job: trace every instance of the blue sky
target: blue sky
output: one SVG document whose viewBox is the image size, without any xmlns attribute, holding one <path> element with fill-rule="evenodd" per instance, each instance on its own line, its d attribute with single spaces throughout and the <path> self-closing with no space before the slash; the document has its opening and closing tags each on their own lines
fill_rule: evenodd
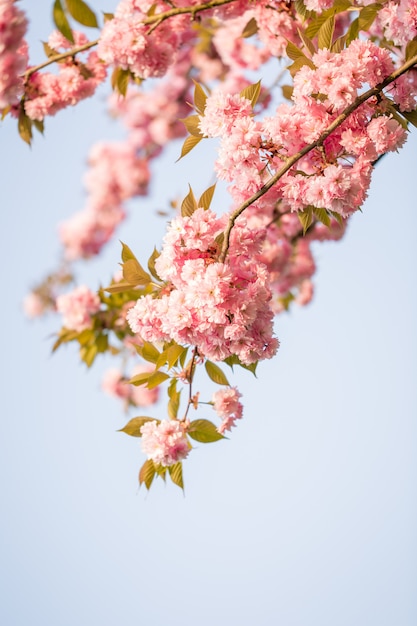
<svg viewBox="0 0 417 626">
<path fill-rule="evenodd" d="M 2 510 L 0 540 L 0 623 L 5 626 L 175 625 L 348 626 L 413 626 L 417 621 L 416 590 L 416 375 L 417 371 L 416 292 L 415 132 L 401 153 L 387 156 L 377 167 L 368 203 L 352 220 L 343 242 L 317 245 L 316 297 L 310 306 L 279 317 L 275 326 L 282 345 L 275 360 L 260 365 L 258 380 L 244 371 L 233 379 L 244 395 L 245 416 L 228 441 L 196 448 L 185 463 L 185 496 L 172 485 L 156 484 L 149 494 L 137 487 L 137 472 L 143 460 L 137 440 L 116 432 L 127 420 L 118 403 L 102 395 L 99 388 L 105 362 L 87 373 L 71 346 L 51 356 L 51 334 L 57 331 L 58 319 L 27 322 L 20 306 L 26 292 L 58 259 L 56 224 L 84 206 L 82 179 L 88 147 L 96 140 L 121 136 L 120 128 L 104 116 L 104 95 L 47 121 L 45 138 L 37 137 L 31 150 L 19 140 L 14 123 L 7 119 L 0 128 L 2 159 L 1 255 L 3 271 L 2 344 L 3 404 L 0 444 Z M 156 174 L 153 199 L 132 202 L 130 219 L 118 235 L 144 260 L 160 240 L 165 226 L 153 211 L 163 205 L 165 188 L 184 196 L 190 181 L 198 191 L 211 182 L 203 151 L 176 165 L 177 147 L 168 154 L 163 171 Z M 93 288 L 107 281 L 119 262 L 120 246 L 116 241 L 99 260 L 80 270 L 81 279 Z M 45 37 L 41 10 L 34 23 L 34 41 Z"/>
</svg>

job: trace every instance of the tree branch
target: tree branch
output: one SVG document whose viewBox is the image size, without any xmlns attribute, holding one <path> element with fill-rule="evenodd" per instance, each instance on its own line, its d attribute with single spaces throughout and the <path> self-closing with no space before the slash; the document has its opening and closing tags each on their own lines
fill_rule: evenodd
<svg viewBox="0 0 417 626">
<path fill-rule="evenodd" d="M 191 14 L 194 20 L 195 15 L 203 11 L 234 2 L 237 0 L 210 0 L 202 4 L 193 6 L 173 8 L 165 12 L 153 15 L 146 18 L 141 22 L 145 25 L 155 25 L 151 31 L 158 27 L 165 20 L 178 15 L 185 14 Z M 52 64 L 73 56 L 98 45 L 100 39 L 96 39 L 83 45 L 71 49 L 65 52 L 54 55 L 50 57 L 45 61 L 36 66 L 30 68 L 22 75 L 26 82 L 30 76 L 36 72 Z"/>
<path fill-rule="evenodd" d="M 383 89 L 393 82 L 417 64 L 417 55 L 415 55 L 398 69 L 387 77 L 380 83 L 362 94 L 337 117 L 333 121 L 322 133 L 319 138 L 305 147 L 287 160 L 280 170 L 279 170 L 251 197 L 247 200 L 231 214 L 228 224 L 224 233 L 224 239 L 220 256 L 219 261 L 223 263 L 227 255 L 230 243 L 230 234 L 238 217 L 250 206 L 269 191 L 288 171 L 297 162 L 304 156 L 312 150 L 322 145 L 329 135 L 337 128 L 360 106 L 369 99 L 381 93 Z"/>
</svg>

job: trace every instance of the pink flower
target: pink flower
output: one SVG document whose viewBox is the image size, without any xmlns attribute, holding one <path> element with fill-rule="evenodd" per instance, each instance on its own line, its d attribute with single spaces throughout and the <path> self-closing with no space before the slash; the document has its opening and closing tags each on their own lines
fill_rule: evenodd
<svg viewBox="0 0 417 626">
<path fill-rule="evenodd" d="M 141 427 L 142 439 L 142 449 L 148 457 L 157 465 L 161 465 L 164 467 L 170 466 L 186 458 L 191 448 L 190 444 L 186 436 L 184 424 L 176 420 L 164 420 L 158 423 L 156 420 L 147 422 Z"/>
<path fill-rule="evenodd" d="M 236 387 L 228 387 L 230 388 L 221 389 L 213 394 L 212 400 L 216 413 L 223 419 L 222 424 L 218 427 L 218 432 L 222 434 L 225 431 L 231 430 L 231 429 L 235 424 L 235 420 L 242 418 L 243 407 L 239 399 L 242 396 Z"/>
<path fill-rule="evenodd" d="M 98 296 L 85 286 L 81 286 L 66 294 L 63 294 L 57 297 L 56 304 L 57 309 L 63 316 L 63 324 L 66 328 L 79 332 L 90 327 L 92 322 L 92 316 L 100 310 L 100 300 Z"/>
</svg>

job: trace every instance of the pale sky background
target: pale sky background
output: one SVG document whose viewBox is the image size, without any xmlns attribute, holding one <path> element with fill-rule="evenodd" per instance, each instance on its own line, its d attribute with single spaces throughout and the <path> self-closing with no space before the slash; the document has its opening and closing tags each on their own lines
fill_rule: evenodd
<svg viewBox="0 0 417 626">
<path fill-rule="evenodd" d="M 73 345 L 51 356 L 52 334 L 58 330 L 57 318 L 29 322 L 23 316 L 21 303 L 30 286 L 53 267 L 58 255 L 56 224 L 84 206 L 82 179 L 88 149 L 95 140 L 122 137 L 121 127 L 106 118 L 104 95 L 47 120 L 45 139 L 37 135 L 31 150 L 19 139 L 12 119 L 1 123 L 1 252 L 3 269 L 2 340 L 3 417 L 1 421 L 0 622 L 1 626 L 213 626 L 413 626 L 417 623 L 416 392 L 417 355 L 416 238 L 417 224 L 415 195 L 417 131 L 400 154 L 389 155 L 378 165 L 365 209 L 354 217 L 343 242 L 317 245 L 316 297 L 310 306 L 278 317 L 276 327 L 282 346 L 275 360 L 260 365 L 258 379 L 243 371 L 229 379 L 244 393 L 245 416 L 228 441 L 196 446 L 185 463 L 185 496 L 173 484 L 156 483 L 149 494 L 138 489 L 137 472 L 144 459 L 137 440 L 116 432 L 127 420 L 118 402 L 100 393 L 100 380 L 106 362 L 86 373 Z M 176 164 L 177 146 L 167 156 L 164 172 L 156 175 L 153 198 L 131 202 L 131 219 L 118 233 L 144 262 L 164 234 L 164 222 L 154 217 L 154 208 L 164 208 L 166 188 L 172 197 L 186 195 L 188 181 L 199 191 L 208 186 L 211 174 L 203 150 Z M 115 241 L 100 259 L 79 270 L 83 281 L 92 288 L 108 281 L 120 258 L 120 245 Z M 33 19 L 32 42 L 47 38 L 49 2 L 41 2 Z M 151 413 L 164 418 L 164 403 Z M 212 417 L 202 409 L 199 417 Z"/>
</svg>

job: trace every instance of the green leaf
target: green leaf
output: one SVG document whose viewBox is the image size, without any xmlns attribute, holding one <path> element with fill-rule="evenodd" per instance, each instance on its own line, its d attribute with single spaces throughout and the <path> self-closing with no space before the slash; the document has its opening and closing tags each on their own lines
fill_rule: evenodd
<svg viewBox="0 0 417 626">
<path fill-rule="evenodd" d="M 136 257 L 132 251 L 126 244 L 121 241 L 120 242 L 122 246 L 122 251 L 121 255 L 123 262 L 128 262 L 126 261 L 134 259 L 133 260 L 137 261 Z"/>
<path fill-rule="evenodd" d="M 310 38 L 302 31 L 298 28 L 297 32 L 304 45 L 310 53 L 312 55 L 316 54 L 316 49 L 314 44 Z"/>
<path fill-rule="evenodd" d="M 247 24 L 242 32 L 241 37 L 246 38 L 248 38 L 254 35 L 258 32 L 258 26 L 255 18 L 251 18 Z"/>
<path fill-rule="evenodd" d="M 156 248 L 157 247 L 155 247 L 148 261 L 148 268 L 151 274 L 155 279 L 160 280 L 161 280 L 156 271 L 155 267 L 155 263 L 156 259 L 160 256 L 160 254 Z"/>
<path fill-rule="evenodd" d="M 147 383 L 147 387 L 150 389 L 154 388 L 158 386 L 165 381 L 170 378 L 169 375 L 159 371 L 155 371 L 149 378 Z"/>
<path fill-rule="evenodd" d="M 67 40 L 74 44 L 74 39 L 72 31 L 60 0 L 55 0 L 53 7 L 53 21 L 57 28 Z"/>
<path fill-rule="evenodd" d="M 335 53 L 339 53 L 345 48 L 346 44 L 346 35 L 343 35 L 335 40 L 333 44 L 332 43 L 331 51 Z"/>
<path fill-rule="evenodd" d="M 282 93 L 285 99 L 290 100 L 292 99 L 293 87 L 293 86 L 288 85 L 284 85 L 280 88 L 282 89 Z"/>
<path fill-rule="evenodd" d="M 181 207 L 181 217 L 190 217 L 198 207 L 194 194 L 190 185 L 189 186 L 189 192 L 182 202 Z"/>
<path fill-rule="evenodd" d="M 128 69 L 123 69 L 119 67 L 114 69 L 111 78 L 111 85 L 113 89 L 123 96 L 126 96 L 127 91 L 131 74 Z"/>
<path fill-rule="evenodd" d="M 147 285 L 151 281 L 151 277 L 142 267 L 139 262 L 135 259 L 128 259 L 122 266 L 123 272 L 123 276 L 124 280 L 132 286 L 141 285 Z"/>
<path fill-rule="evenodd" d="M 145 484 L 146 488 L 149 490 L 153 481 L 156 472 L 154 464 L 152 460 L 148 459 L 142 466 L 139 472 L 139 485 Z"/>
<path fill-rule="evenodd" d="M 193 115 L 186 118 L 183 118 L 179 120 L 184 124 L 188 132 L 193 136 L 200 137 L 202 138 L 203 136 L 199 127 L 200 119 L 200 115 Z"/>
<path fill-rule="evenodd" d="M 334 211 L 329 211 L 333 218 L 337 221 L 339 225 L 343 227 L 345 223 L 343 217 L 338 213 Z"/>
<path fill-rule="evenodd" d="M 129 282 L 122 281 L 121 282 L 113 284 L 108 287 L 104 288 L 104 292 L 105 291 L 113 294 L 126 292 L 132 290 L 132 286 Z"/>
<path fill-rule="evenodd" d="M 286 54 L 290 59 L 294 61 L 299 58 L 303 58 L 306 57 L 305 53 L 291 41 L 288 41 L 286 49 Z"/>
<path fill-rule="evenodd" d="M 201 141 L 202 137 L 198 137 L 191 135 L 190 136 L 186 138 L 184 142 L 182 147 L 180 157 L 176 160 L 178 161 L 185 156 Z"/>
<path fill-rule="evenodd" d="M 242 90 L 239 95 L 243 98 L 245 98 L 251 102 L 252 108 L 254 108 L 256 104 L 260 94 L 261 88 L 261 81 L 258 81 L 257 83 L 250 85 Z"/>
<path fill-rule="evenodd" d="M 65 0 L 68 11 L 74 20 L 83 25 L 89 27 L 98 28 L 98 23 L 97 18 L 95 14 L 87 4 L 82 0 Z"/>
<path fill-rule="evenodd" d="M 183 352 L 187 349 L 182 346 L 177 344 L 174 344 L 167 349 L 167 359 L 168 369 L 170 369 L 175 366 Z"/>
<path fill-rule="evenodd" d="M 157 360 L 155 365 L 156 369 L 159 369 L 165 365 L 167 361 L 168 350 L 166 349 L 164 349 L 160 354 Z"/>
<path fill-rule="evenodd" d="M 308 207 L 302 212 L 298 212 L 297 214 L 303 228 L 303 235 L 304 233 L 304 236 L 308 229 L 311 225 L 313 221 L 313 209 L 312 207 Z"/>
<path fill-rule="evenodd" d="M 64 343 L 66 343 L 74 340 L 77 339 L 78 335 L 79 335 L 78 331 L 66 329 L 67 328 L 62 328 L 59 334 L 59 335 L 52 348 L 52 352 L 54 352 Z"/>
<path fill-rule="evenodd" d="M 58 54 L 56 50 L 55 50 L 46 42 L 42 42 L 42 44 L 46 57 L 49 58 Z"/>
<path fill-rule="evenodd" d="M 217 441 L 226 438 L 218 432 L 216 427 L 213 423 L 208 420 L 204 419 L 199 419 L 191 422 L 188 428 L 187 433 L 192 439 L 201 443 L 209 443 Z"/>
<path fill-rule="evenodd" d="M 406 47 L 405 60 L 407 61 L 417 55 L 417 39 L 413 39 L 412 41 L 409 41 Z"/>
<path fill-rule="evenodd" d="M 142 346 L 138 346 L 137 349 L 138 353 L 147 361 L 155 364 L 160 356 L 160 353 L 156 347 L 150 342 L 145 342 Z"/>
<path fill-rule="evenodd" d="M 108 339 L 108 335 L 101 333 L 99 334 L 98 334 L 95 341 L 97 346 L 98 353 L 103 353 L 107 351 L 109 346 Z"/>
<path fill-rule="evenodd" d="M 331 220 L 329 215 L 325 208 L 314 208 L 313 211 L 314 214 L 321 223 L 328 227 L 330 227 L 331 223 Z"/>
<path fill-rule="evenodd" d="M 130 436 L 137 437 L 143 436 L 140 430 L 142 426 L 146 423 L 150 421 L 154 421 L 158 423 L 161 421 L 151 417 L 141 416 L 139 417 L 135 417 L 130 420 L 123 428 L 118 430 L 117 432 L 123 432 Z"/>
<path fill-rule="evenodd" d="M 293 78 L 294 78 L 295 74 L 305 65 L 307 65 L 312 69 L 316 69 L 314 64 L 311 60 L 304 56 L 305 57 L 300 57 L 297 59 L 287 68 Z"/>
<path fill-rule="evenodd" d="M 204 115 L 205 106 L 206 106 L 207 95 L 203 89 L 200 84 L 194 81 L 195 86 L 194 93 L 194 105 L 196 110 L 200 115 Z"/>
<path fill-rule="evenodd" d="M 175 390 L 171 390 L 168 405 L 168 414 L 171 420 L 172 419 L 177 419 L 180 402 L 180 400 L 181 392 L 179 392 Z"/>
<path fill-rule="evenodd" d="M 216 186 L 216 182 L 215 184 L 211 186 L 206 190 L 203 193 L 200 197 L 198 201 L 198 207 L 203 208 L 206 210 L 208 210 L 211 204 L 211 203 L 214 193 Z"/>
<path fill-rule="evenodd" d="M 309 17 L 311 17 L 310 16 L 312 12 L 308 11 L 305 6 L 303 0 L 295 0 L 294 5 L 296 11 L 299 15 L 305 19 Z"/>
<path fill-rule="evenodd" d="M 346 34 L 346 46 L 350 46 L 348 45 L 354 40 L 358 38 L 359 32 L 359 21 L 357 17 L 355 20 L 353 20 Z"/>
<path fill-rule="evenodd" d="M 132 377 L 128 382 L 133 385 L 138 386 L 143 385 L 147 383 L 152 374 L 152 372 L 143 372 Z"/>
<path fill-rule="evenodd" d="M 335 19 L 334 14 L 323 23 L 318 32 L 318 45 L 319 49 L 326 49 L 330 50 L 332 45 L 335 23 Z"/>
<path fill-rule="evenodd" d="M 171 477 L 172 482 L 182 489 L 184 488 L 183 477 L 182 468 L 182 464 L 183 463 L 180 462 L 168 467 L 170 477 Z"/>
<path fill-rule="evenodd" d="M 229 386 L 229 382 L 228 382 L 227 378 L 221 368 L 212 362 L 207 360 L 205 364 L 205 368 L 208 375 L 211 380 L 217 384 L 222 385 Z"/>
<path fill-rule="evenodd" d="M 25 112 L 23 108 L 21 108 L 19 113 L 18 124 L 18 131 L 21 138 L 29 145 L 31 144 L 32 136 L 32 122 Z"/>
<path fill-rule="evenodd" d="M 359 30 L 366 31 L 371 27 L 376 18 L 377 14 L 382 7 L 382 4 L 376 3 L 361 7 L 358 19 L 359 24 Z"/>
<path fill-rule="evenodd" d="M 82 361 L 86 363 L 87 367 L 91 367 L 98 353 L 98 349 L 96 344 L 91 344 L 93 345 L 82 346 L 80 350 L 80 356 Z"/>
<path fill-rule="evenodd" d="M 417 110 L 413 110 L 415 111 L 405 112 L 401 111 L 401 115 L 403 115 L 407 120 L 409 122 L 414 126 L 417 127 Z"/>
</svg>

